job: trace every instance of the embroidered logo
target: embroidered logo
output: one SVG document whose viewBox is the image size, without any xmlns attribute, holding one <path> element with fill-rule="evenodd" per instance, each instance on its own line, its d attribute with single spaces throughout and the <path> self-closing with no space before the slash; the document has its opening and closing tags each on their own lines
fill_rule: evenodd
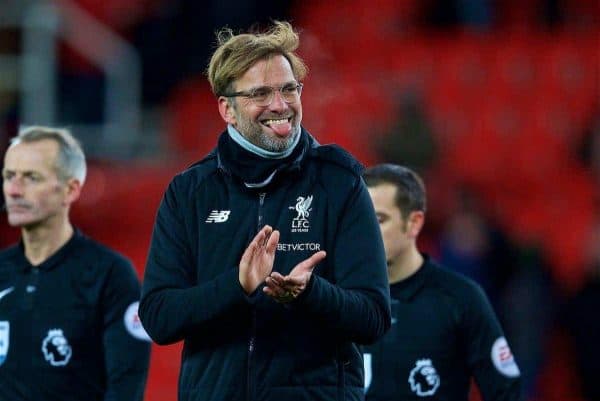
<svg viewBox="0 0 600 401">
<path fill-rule="evenodd" d="M 142 325 L 141 321 L 138 314 L 139 304 L 139 300 L 129 305 L 124 315 L 124 323 L 126 328 L 130 335 L 137 339 L 145 341 L 152 341 Z"/>
<path fill-rule="evenodd" d="M 10 330 L 10 322 L 6 321 L 0 321 L 0 366 L 5 362 L 8 352 L 9 348 Z"/>
<path fill-rule="evenodd" d="M 416 365 L 411 371 L 408 380 L 412 391 L 421 397 L 432 396 L 438 388 L 440 384 L 440 378 L 435 368 L 432 363 L 431 359 L 422 359 L 416 361 Z"/>
<path fill-rule="evenodd" d="M 207 223 L 222 223 L 228 220 L 229 216 L 231 212 L 230 210 L 212 210 L 209 215 L 205 221 Z"/>
<path fill-rule="evenodd" d="M 520 376 L 520 371 L 508 344 L 504 336 L 497 338 L 492 347 L 491 352 L 491 359 L 496 369 L 505 376 L 512 378 Z"/>
<path fill-rule="evenodd" d="M 12 286 L 0 291 L 0 299 L 2 299 L 3 298 L 14 290 L 14 287 Z"/>
<path fill-rule="evenodd" d="M 313 198 L 312 194 L 311 196 L 304 197 L 300 196 L 297 198 L 295 206 L 291 206 L 288 208 L 296 211 L 297 215 L 292 221 L 291 232 L 308 232 L 310 227 L 308 219 L 309 215 L 312 210 L 311 205 Z"/>
<path fill-rule="evenodd" d="M 42 346 L 42 351 L 46 360 L 53 366 L 63 366 L 67 365 L 72 355 L 72 349 L 66 337 L 61 329 L 51 329 L 43 341 Z"/>
</svg>

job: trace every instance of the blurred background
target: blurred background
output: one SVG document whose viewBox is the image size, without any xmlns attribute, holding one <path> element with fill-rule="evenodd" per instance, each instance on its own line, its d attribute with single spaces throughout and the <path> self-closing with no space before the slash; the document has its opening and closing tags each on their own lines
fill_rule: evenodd
<svg viewBox="0 0 600 401">
<path fill-rule="evenodd" d="M 381 162 L 403 163 L 421 172 L 427 184 L 430 204 L 427 225 L 420 241 L 422 249 L 481 284 L 494 304 L 521 369 L 528 401 L 600 400 L 597 364 L 600 359 L 600 29 L 600 0 L 395 0 L 299 1 L 89 0 L 0 0 L 0 148 L 3 152 L 20 125 L 38 124 L 69 127 L 81 139 L 89 159 L 89 178 L 73 214 L 73 222 L 89 235 L 129 256 L 142 277 L 155 211 L 170 177 L 207 153 L 224 127 L 203 72 L 214 46 L 214 31 L 224 25 L 241 30 L 264 27 L 272 19 L 290 20 L 301 32 L 300 54 L 311 68 L 303 90 L 304 126 L 322 143 L 336 142 L 349 150 L 365 165 Z M 146 401 L 175 401 L 181 345 L 154 347 Z M 19 231 L 9 228 L 3 215 L 0 224 L 0 248 L 18 240 Z"/>
</svg>

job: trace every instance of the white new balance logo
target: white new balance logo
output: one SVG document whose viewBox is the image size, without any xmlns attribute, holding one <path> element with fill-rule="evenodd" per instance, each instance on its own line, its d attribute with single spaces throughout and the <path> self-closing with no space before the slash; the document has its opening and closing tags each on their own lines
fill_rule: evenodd
<svg viewBox="0 0 600 401">
<path fill-rule="evenodd" d="M 208 223 L 222 223 L 228 220 L 228 218 L 231 212 L 230 210 L 212 210 L 205 222 Z"/>
</svg>

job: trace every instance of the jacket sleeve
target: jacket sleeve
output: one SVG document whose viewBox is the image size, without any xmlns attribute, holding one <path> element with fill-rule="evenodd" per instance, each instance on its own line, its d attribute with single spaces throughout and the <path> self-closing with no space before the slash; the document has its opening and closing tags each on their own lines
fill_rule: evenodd
<svg viewBox="0 0 600 401">
<path fill-rule="evenodd" d="M 193 331 L 197 336 L 203 329 L 208 330 L 211 324 L 215 325 L 219 318 L 225 316 L 235 316 L 236 308 L 250 305 L 251 299 L 245 295 L 239 283 L 238 269 L 224 269 L 224 272 L 210 280 L 197 284 L 195 256 L 192 246 L 194 242 L 185 223 L 194 219 L 194 215 L 186 204 L 184 196 L 174 180 L 167 189 L 158 210 L 145 271 L 140 306 L 140 319 L 151 338 L 159 344 L 170 344 L 184 339 Z"/>
<path fill-rule="evenodd" d="M 143 399 L 149 364 L 151 342 L 137 318 L 137 307 L 139 302 L 140 284 L 132 265 L 124 259 L 119 259 L 112 267 L 103 295 L 102 306 L 104 320 L 103 343 L 105 359 L 107 387 L 103 401 L 142 401 Z"/>
<path fill-rule="evenodd" d="M 298 307 L 305 308 L 331 329 L 337 331 L 339 337 L 362 344 L 372 343 L 382 336 L 391 327 L 391 314 L 386 262 L 381 235 L 370 197 L 362 179 L 357 179 L 357 184 L 347 202 L 337 223 L 336 235 L 333 244 L 333 249 L 329 249 L 327 257 L 323 263 L 331 263 L 333 270 L 333 279 L 329 280 L 317 274 L 313 274 L 305 296 L 298 299 Z"/>
<path fill-rule="evenodd" d="M 482 289 L 475 284 L 471 284 L 470 291 L 464 296 L 465 308 L 462 331 L 464 335 L 463 342 L 466 348 L 468 366 L 480 390 L 484 401 L 517 401 L 522 400 L 520 373 L 514 357 L 505 338 L 501 327 L 489 302 Z"/>
</svg>

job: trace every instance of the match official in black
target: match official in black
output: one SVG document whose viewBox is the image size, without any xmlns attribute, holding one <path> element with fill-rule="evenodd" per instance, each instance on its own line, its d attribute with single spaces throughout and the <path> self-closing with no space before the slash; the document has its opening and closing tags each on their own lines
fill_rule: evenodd
<svg viewBox="0 0 600 401">
<path fill-rule="evenodd" d="M 418 250 L 416 242 L 425 220 L 426 194 L 422 179 L 413 171 L 400 165 L 382 164 L 367 169 L 363 176 L 374 204 L 384 242 L 392 303 L 392 328 L 380 341 L 364 349 L 366 400 L 371 401 L 449 400 L 454 401 L 468 401 L 471 378 L 475 380 L 485 401 L 512 401 L 521 399 L 519 370 L 499 323 L 482 288 L 471 280 L 441 267 L 427 255 Z"/>
<path fill-rule="evenodd" d="M 78 143 L 67 130 L 44 127 L 31 127 L 21 131 L 11 142 L 6 152 L 2 172 L 4 201 L 10 225 L 21 229 L 21 242 L 0 252 L 0 400 L 13 401 L 142 401 L 149 363 L 150 343 L 137 315 L 140 292 L 140 283 L 130 262 L 120 255 L 85 236 L 70 223 L 69 213 L 71 206 L 79 197 L 86 174 L 85 156 Z"/>
</svg>

